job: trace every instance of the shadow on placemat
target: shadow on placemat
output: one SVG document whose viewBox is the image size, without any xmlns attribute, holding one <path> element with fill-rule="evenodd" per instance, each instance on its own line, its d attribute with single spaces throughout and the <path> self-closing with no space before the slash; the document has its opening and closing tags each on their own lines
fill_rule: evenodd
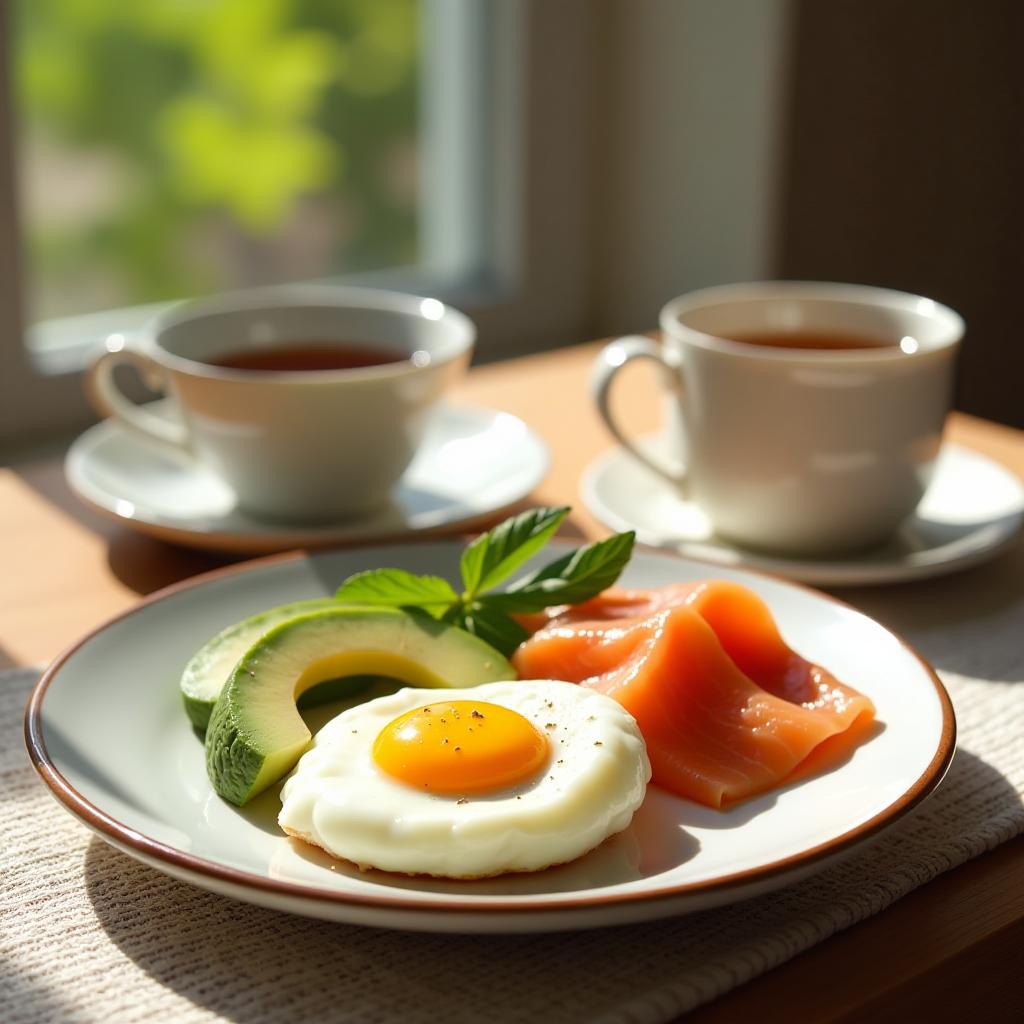
<svg viewBox="0 0 1024 1024">
<path fill-rule="evenodd" d="M 631 973 L 604 933 L 503 936 L 476 936 L 406 933 L 313 920 L 245 905 L 167 878 L 124 857 L 94 837 L 86 854 L 87 891 L 101 924 L 122 952 L 153 978 L 193 1002 L 230 1019 L 250 1021 L 325 1019 L 341 1011 L 349 1021 L 401 1020 L 407 1022 L 446 1020 L 586 1020 L 621 1000 Z M 615 948 L 624 949 L 650 939 L 651 926 L 616 929 Z M 608 1002 L 589 998 L 580 1006 L 580 993 L 609 986 L 609 972 L 615 985 L 607 992 Z M 580 945 L 592 946 L 591 955 L 581 960 Z"/>
<path fill-rule="evenodd" d="M 70 997 L 67 1002 L 62 1002 L 45 980 L 38 981 L 31 975 L 20 971 L 4 957 L 0 957 L 0 995 L 4 1012 L 14 1013 L 16 1021 L 22 1019 L 22 1009 L 26 1007 L 32 1021 L 45 1022 L 67 1021 L 73 1019 L 74 1012 Z"/>
<path fill-rule="evenodd" d="M 1024 534 L 992 562 L 946 576 L 893 586 L 836 589 L 836 595 L 889 627 L 916 648 L 936 669 L 991 681 L 1017 682 L 1022 679 L 1021 636 L 1024 631 Z"/>
<path fill-rule="evenodd" d="M 17 659 L 7 651 L 4 647 L 0 646 L 0 671 L 17 667 L 19 663 Z"/>
<path fill-rule="evenodd" d="M 885 840 L 811 879 L 776 894 L 682 918 L 596 931 L 529 936 L 470 936 L 403 933 L 312 920 L 238 903 L 170 879 L 125 857 L 93 837 L 86 851 L 85 872 L 88 894 L 100 924 L 122 953 L 153 979 L 194 1004 L 235 1021 L 319 1020 L 342 1012 L 346 1020 L 555 1021 L 616 1020 L 625 1012 L 642 1021 L 666 1020 L 753 977 L 840 930 L 880 910 L 924 882 L 1022 831 L 1021 796 L 997 770 L 967 751 L 959 751 L 942 787 L 918 812 L 885 834 Z"/>
</svg>

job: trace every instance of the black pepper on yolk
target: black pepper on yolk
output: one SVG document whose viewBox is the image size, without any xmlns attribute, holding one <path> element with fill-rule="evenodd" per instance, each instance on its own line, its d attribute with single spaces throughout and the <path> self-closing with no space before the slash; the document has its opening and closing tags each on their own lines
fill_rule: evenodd
<svg viewBox="0 0 1024 1024">
<path fill-rule="evenodd" d="M 374 742 L 372 753 L 376 764 L 389 775 L 412 786 L 441 794 L 465 794 L 490 792 L 528 781 L 542 768 L 548 757 L 548 739 L 527 718 L 511 709 L 487 702 L 452 701 L 420 706 L 398 717 L 383 728 Z"/>
</svg>

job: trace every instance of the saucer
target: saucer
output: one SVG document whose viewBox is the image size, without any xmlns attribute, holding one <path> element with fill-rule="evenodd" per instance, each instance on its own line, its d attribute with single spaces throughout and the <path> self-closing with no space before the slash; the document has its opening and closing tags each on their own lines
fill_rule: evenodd
<svg viewBox="0 0 1024 1024">
<path fill-rule="evenodd" d="M 894 583 L 940 575 L 972 566 L 994 556 L 1012 540 L 1024 517 L 1024 485 L 1012 472 L 985 456 L 948 442 L 940 452 L 932 484 L 915 513 L 886 545 L 834 559 L 796 559 L 747 550 L 715 535 L 705 513 L 619 447 L 602 455 L 587 468 L 581 482 L 582 499 L 589 510 L 607 526 L 615 530 L 636 529 L 637 541 L 724 566 L 744 566 L 807 583 L 829 586 Z M 659 435 L 641 439 L 643 450 L 668 462 L 665 442 Z"/>
<path fill-rule="evenodd" d="M 65 474 L 72 490 L 82 501 L 126 526 L 167 541 L 193 547 L 249 554 L 396 538 L 415 533 L 466 528 L 496 515 L 527 496 L 545 477 L 550 461 L 545 443 L 520 419 L 505 412 L 477 407 L 442 405 L 435 411 L 419 452 L 393 491 L 389 503 L 371 518 L 307 527 L 261 519 L 237 507 L 234 492 L 210 470 L 188 456 L 140 436 L 110 418 L 89 429 L 72 444 L 65 459 Z"/>
</svg>

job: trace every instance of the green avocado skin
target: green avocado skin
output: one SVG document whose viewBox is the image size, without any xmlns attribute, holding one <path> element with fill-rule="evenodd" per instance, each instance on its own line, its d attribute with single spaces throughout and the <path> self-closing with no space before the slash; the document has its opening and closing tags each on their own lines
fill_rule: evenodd
<svg viewBox="0 0 1024 1024">
<path fill-rule="evenodd" d="M 334 599 L 325 597 L 291 602 L 251 616 L 224 629 L 200 648 L 185 667 L 180 683 L 184 709 L 193 725 L 203 733 L 208 728 L 210 717 L 219 695 L 238 659 L 267 631 L 280 623 L 304 613 L 338 606 Z M 359 684 L 351 678 L 325 682 L 305 695 L 303 706 L 341 698 L 353 693 Z"/>
<path fill-rule="evenodd" d="M 227 704 L 219 701 L 211 715 L 207 732 L 206 755 L 207 772 L 211 780 L 216 780 L 215 789 L 221 797 L 238 806 L 243 805 L 251 796 L 252 781 L 261 770 L 265 757 L 253 744 L 240 735 L 238 727 Z"/>
<path fill-rule="evenodd" d="M 371 672 L 380 663 L 381 673 L 410 685 L 458 688 L 517 677 L 513 668 L 500 653 L 473 635 L 420 612 L 343 606 L 300 614 L 263 633 L 237 663 L 214 706 L 205 737 L 207 774 L 217 794 L 239 807 L 282 778 L 294 767 L 312 737 L 296 709 L 295 686 L 307 667 L 325 658 L 355 654 Z"/>
</svg>

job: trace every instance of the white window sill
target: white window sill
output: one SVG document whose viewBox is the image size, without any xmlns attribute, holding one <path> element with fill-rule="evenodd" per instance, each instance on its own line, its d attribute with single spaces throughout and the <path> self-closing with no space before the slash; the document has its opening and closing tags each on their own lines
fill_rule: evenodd
<svg viewBox="0 0 1024 1024">
<path fill-rule="evenodd" d="M 29 327 L 25 333 L 31 367 L 42 376 L 51 377 L 81 372 L 102 349 L 107 338 L 113 334 L 120 334 L 129 339 L 140 334 L 155 317 L 176 305 L 177 300 L 108 310 L 43 321 Z M 386 271 L 347 276 L 343 279 L 318 282 L 324 284 L 354 285 L 435 297 L 458 307 L 472 316 L 482 307 L 501 303 L 511 297 L 510 290 L 490 282 L 468 280 L 441 280 L 418 267 L 410 266 Z"/>
</svg>

